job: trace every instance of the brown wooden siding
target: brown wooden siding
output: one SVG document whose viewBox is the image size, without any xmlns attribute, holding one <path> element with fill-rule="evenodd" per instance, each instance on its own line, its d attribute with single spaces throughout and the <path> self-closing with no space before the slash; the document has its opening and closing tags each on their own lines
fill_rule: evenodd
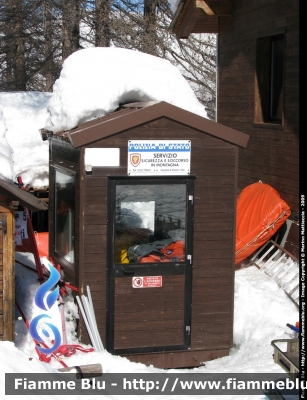
<svg viewBox="0 0 307 400">
<path fill-rule="evenodd" d="M 0 227 L 0 340 L 3 340 L 3 324 L 4 326 L 3 319 L 3 230 L 1 225 Z M 1 198 L 2 196 L 0 194 L 0 208 L 1 206 Z M 0 217 L 2 221 L 2 212 L 0 212 Z"/>
<path fill-rule="evenodd" d="M 6 206 L 7 202 L 8 202 L 5 196 L 0 195 L 0 221 L 3 222 L 4 220 L 3 216 L 5 216 L 5 233 L 4 230 L 4 226 L 0 223 L 0 341 L 5 340 L 14 341 L 14 304 L 15 294 L 14 290 L 15 286 L 14 263 L 15 258 L 14 255 L 14 218 L 12 213 Z"/>
<path fill-rule="evenodd" d="M 232 16 L 220 18 L 218 55 L 219 63 L 218 72 L 219 76 L 218 95 L 218 122 L 251 135 L 246 149 L 239 151 L 239 165 L 238 186 L 240 190 L 248 185 L 260 180 L 274 187 L 288 204 L 295 215 L 299 210 L 299 76 L 299 17 L 298 2 L 291 0 L 283 0 L 279 1 L 271 0 L 261 2 L 254 0 L 247 2 L 243 0 L 233 0 L 232 5 Z M 254 124 L 254 101 L 255 79 L 256 45 L 256 38 L 275 35 L 285 33 L 286 48 L 285 52 L 284 117 L 284 124 L 280 126 L 269 124 Z"/>
</svg>

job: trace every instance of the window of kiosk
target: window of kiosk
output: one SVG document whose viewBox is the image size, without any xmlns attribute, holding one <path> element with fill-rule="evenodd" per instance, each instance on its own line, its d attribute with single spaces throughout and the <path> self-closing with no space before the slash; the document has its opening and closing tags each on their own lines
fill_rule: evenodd
<svg viewBox="0 0 307 400">
<path fill-rule="evenodd" d="M 65 172 L 66 171 L 55 170 L 55 203 L 56 207 L 55 214 L 55 250 L 58 255 L 62 257 L 71 264 L 74 264 L 74 225 L 75 203 L 75 176 Z"/>
<path fill-rule="evenodd" d="M 146 263 L 177 262 L 175 263 L 185 262 L 187 197 L 187 189 L 186 184 L 174 183 L 163 184 L 126 184 L 116 185 L 115 231 L 114 245 L 115 243 L 114 255 L 116 264 L 141 264 Z"/>
</svg>

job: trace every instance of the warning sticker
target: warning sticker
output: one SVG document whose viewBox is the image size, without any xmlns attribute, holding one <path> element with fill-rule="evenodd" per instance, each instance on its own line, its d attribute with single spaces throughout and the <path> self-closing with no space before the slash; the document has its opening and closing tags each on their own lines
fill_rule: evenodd
<svg viewBox="0 0 307 400">
<path fill-rule="evenodd" d="M 144 277 L 133 277 L 132 280 L 132 287 L 135 288 L 145 288 L 162 287 L 162 276 L 148 276 Z"/>
</svg>

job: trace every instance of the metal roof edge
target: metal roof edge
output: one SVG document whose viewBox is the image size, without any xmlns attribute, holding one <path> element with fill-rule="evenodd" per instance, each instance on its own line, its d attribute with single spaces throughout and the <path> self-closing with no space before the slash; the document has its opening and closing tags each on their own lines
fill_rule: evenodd
<svg viewBox="0 0 307 400">
<path fill-rule="evenodd" d="M 178 4 L 175 13 L 171 22 L 169 26 L 170 30 L 173 31 L 176 29 L 176 26 L 182 11 L 186 3 L 186 0 L 181 0 Z"/>
<path fill-rule="evenodd" d="M 245 148 L 247 145 L 249 139 L 249 135 L 247 134 L 217 122 L 193 113 L 175 106 L 171 106 L 174 108 L 177 108 L 181 111 L 179 117 L 173 118 L 177 121 L 208 134 L 239 146 Z"/>
</svg>

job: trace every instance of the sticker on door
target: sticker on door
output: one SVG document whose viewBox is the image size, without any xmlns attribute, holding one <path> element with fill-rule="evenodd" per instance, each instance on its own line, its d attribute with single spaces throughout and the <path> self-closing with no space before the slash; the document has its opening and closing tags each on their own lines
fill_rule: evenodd
<svg viewBox="0 0 307 400">
<path fill-rule="evenodd" d="M 135 288 L 145 288 L 162 287 L 162 276 L 147 276 L 143 277 L 133 277 L 132 280 L 132 287 Z"/>
</svg>

